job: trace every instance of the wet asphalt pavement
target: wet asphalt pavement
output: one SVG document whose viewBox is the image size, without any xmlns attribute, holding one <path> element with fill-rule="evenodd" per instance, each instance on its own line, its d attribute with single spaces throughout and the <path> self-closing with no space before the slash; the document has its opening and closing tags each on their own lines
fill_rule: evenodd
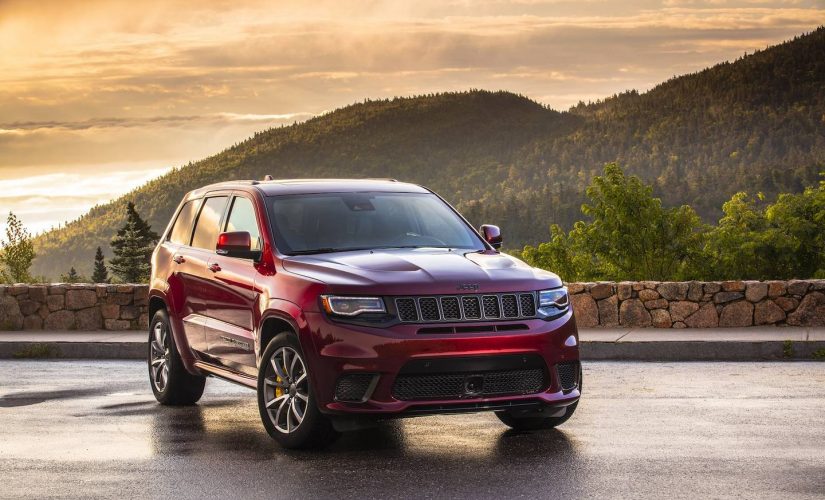
<svg viewBox="0 0 825 500">
<path fill-rule="evenodd" d="M 529 433 L 510 432 L 493 414 L 423 417 L 385 424 L 377 429 L 346 435 L 328 450 L 312 452 L 286 452 L 270 440 L 260 424 L 253 391 L 211 378 L 200 405 L 183 408 L 160 407 L 153 399 L 142 362 L 119 361 L 1 361 L 0 366 L 0 498 L 101 497 L 132 498 L 222 497 L 227 498 L 467 498 L 558 497 L 619 498 L 773 497 L 818 498 L 825 496 L 825 363 L 642 363 L 596 362 L 585 364 L 585 395 L 574 417 L 558 430 Z"/>
</svg>

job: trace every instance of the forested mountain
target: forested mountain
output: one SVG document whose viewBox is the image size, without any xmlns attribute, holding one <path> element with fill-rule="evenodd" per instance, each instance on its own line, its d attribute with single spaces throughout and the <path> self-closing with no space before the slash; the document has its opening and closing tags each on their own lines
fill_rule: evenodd
<svg viewBox="0 0 825 500">
<path fill-rule="evenodd" d="M 88 275 L 97 245 L 108 248 L 108 241 L 125 219 L 125 202 L 130 199 L 158 232 L 163 229 L 184 192 L 205 184 L 231 179 L 273 177 L 391 177 L 428 186 L 445 196 L 476 224 L 485 222 L 501 224 L 508 248 L 546 240 L 551 222 L 567 226 L 579 218 L 584 188 L 606 163 L 615 161 L 653 185 L 667 205 L 691 204 L 709 222 L 720 217 L 722 203 L 737 191 L 763 192 L 769 197 L 779 192 L 797 192 L 816 182 L 825 163 L 825 27 L 814 32 L 745 57 L 664 82 L 646 93 L 631 91 L 594 103 L 580 104 L 566 112 L 554 111 L 523 97 L 505 92 L 470 91 L 365 102 L 351 105 L 300 124 L 263 131 L 217 155 L 184 166 L 108 204 L 97 207 L 69 225 L 36 238 L 35 274 L 55 277 L 72 265 Z"/>
</svg>

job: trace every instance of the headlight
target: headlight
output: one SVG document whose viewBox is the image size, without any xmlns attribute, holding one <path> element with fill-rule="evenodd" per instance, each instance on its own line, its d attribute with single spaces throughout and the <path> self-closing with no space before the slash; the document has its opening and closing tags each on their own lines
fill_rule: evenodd
<svg viewBox="0 0 825 500">
<path fill-rule="evenodd" d="M 568 292 L 566 287 L 562 287 L 556 289 L 540 291 L 539 294 L 539 309 L 543 309 L 547 312 L 552 313 L 564 311 L 569 307 L 569 299 Z"/>
<path fill-rule="evenodd" d="M 386 309 L 382 298 L 378 297 L 359 297 L 335 296 L 323 295 L 322 300 L 323 306 L 327 313 L 342 316 L 355 316 L 364 313 L 385 313 Z"/>
</svg>

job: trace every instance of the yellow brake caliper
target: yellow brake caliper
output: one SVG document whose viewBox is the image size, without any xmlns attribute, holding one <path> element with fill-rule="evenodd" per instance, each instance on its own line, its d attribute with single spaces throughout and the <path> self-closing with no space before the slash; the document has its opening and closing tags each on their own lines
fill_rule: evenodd
<svg viewBox="0 0 825 500">
<path fill-rule="evenodd" d="M 279 397 L 283 395 L 284 394 L 284 390 L 281 386 L 280 384 L 282 384 L 282 379 L 276 373 L 276 384 L 278 384 L 275 388 L 275 397 Z"/>
</svg>

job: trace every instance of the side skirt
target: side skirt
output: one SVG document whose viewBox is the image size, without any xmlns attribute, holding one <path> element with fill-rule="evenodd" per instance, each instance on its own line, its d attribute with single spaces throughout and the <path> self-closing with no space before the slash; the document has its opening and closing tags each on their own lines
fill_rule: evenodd
<svg viewBox="0 0 825 500">
<path fill-rule="evenodd" d="M 248 375 L 240 373 L 205 363 L 201 361 L 195 361 L 195 367 L 204 372 L 251 389 L 257 389 L 257 379 Z"/>
</svg>

